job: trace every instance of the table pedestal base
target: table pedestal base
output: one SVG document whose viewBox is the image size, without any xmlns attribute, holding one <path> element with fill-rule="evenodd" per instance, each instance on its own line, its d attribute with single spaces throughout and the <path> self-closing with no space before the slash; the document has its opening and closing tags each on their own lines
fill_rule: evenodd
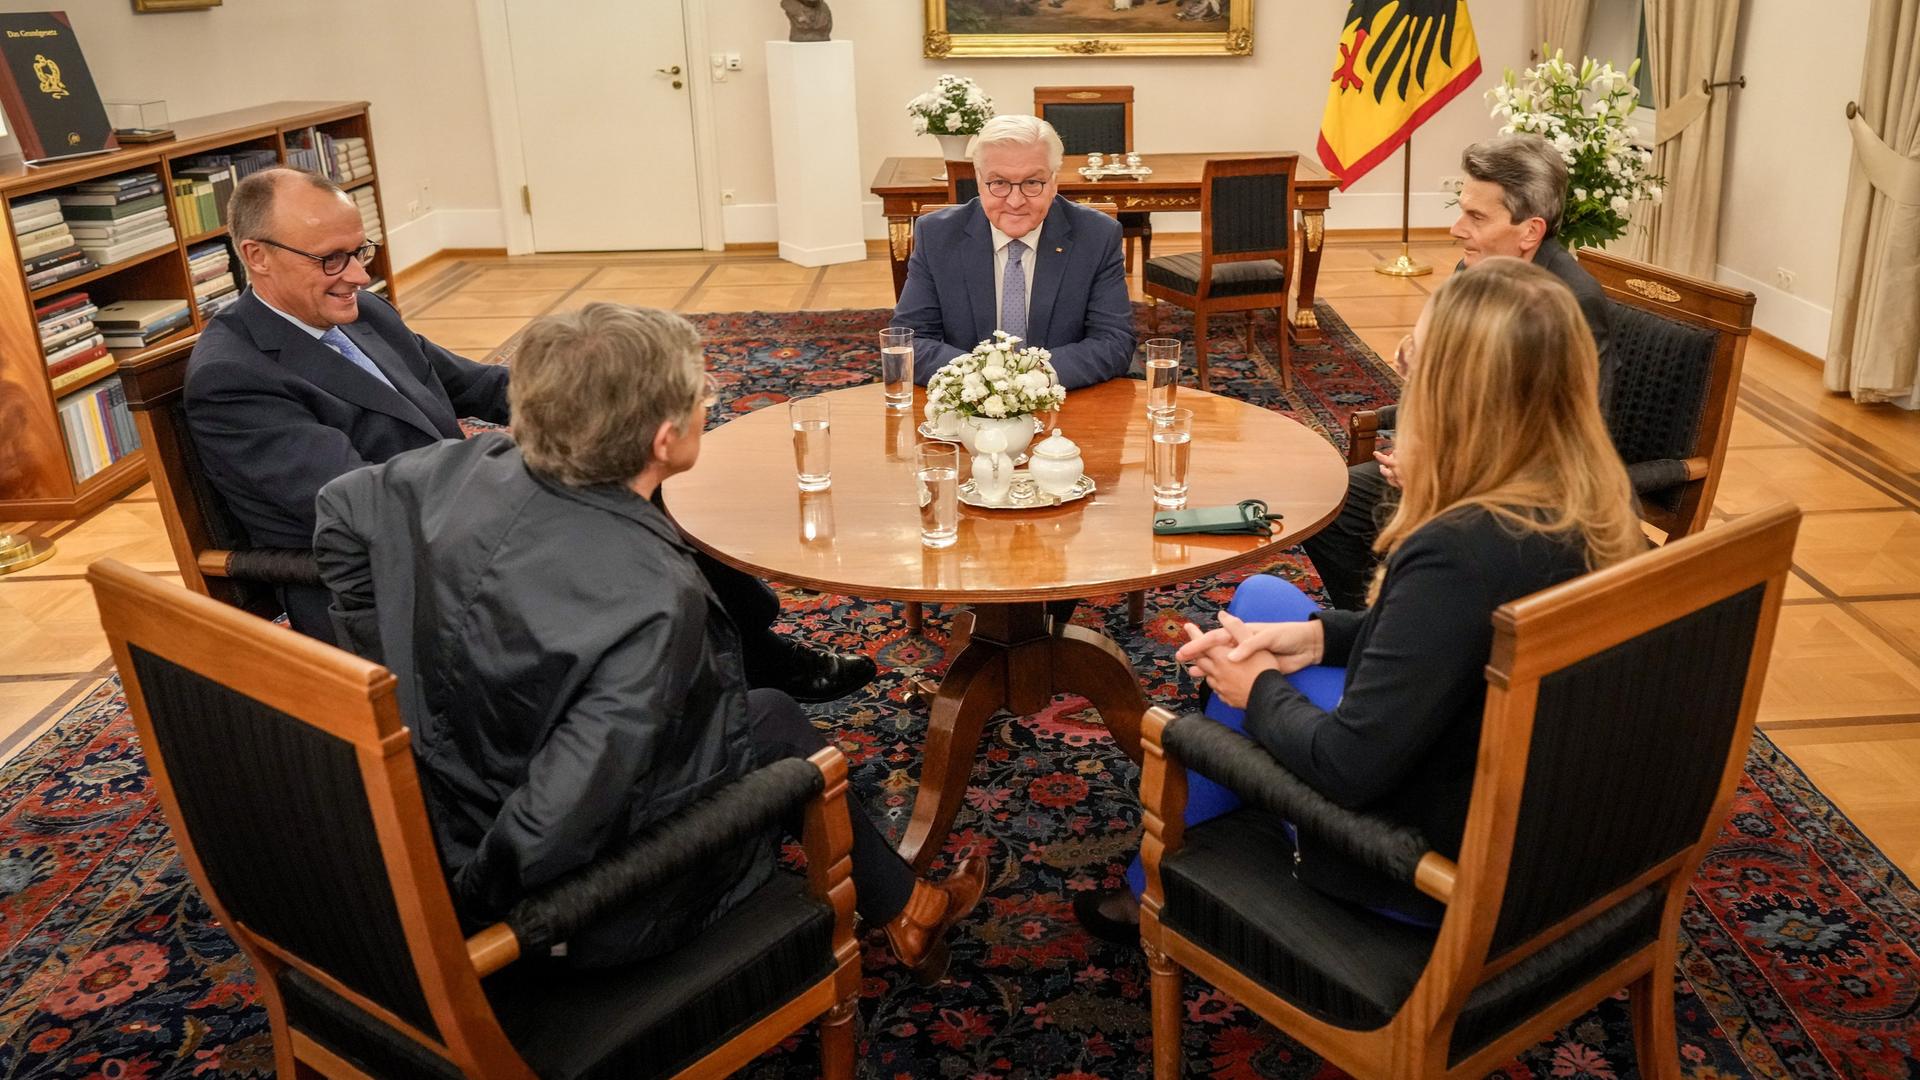
<svg viewBox="0 0 1920 1080">
<path fill-rule="evenodd" d="M 1020 716 L 1040 712 L 1055 694 L 1077 693 L 1090 701 L 1124 752 L 1136 762 L 1140 760 L 1139 728 L 1147 703 L 1126 655 L 1112 640 L 1094 630 L 1063 623 L 1050 626 L 1043 601 L 974 606 L 970 637 L 952 660 L 933 700 L 918 793 L 899 853 L 922 872 L 941 849 L 962 803 L 987 720 L 1002 709 Z"/>
</svg>

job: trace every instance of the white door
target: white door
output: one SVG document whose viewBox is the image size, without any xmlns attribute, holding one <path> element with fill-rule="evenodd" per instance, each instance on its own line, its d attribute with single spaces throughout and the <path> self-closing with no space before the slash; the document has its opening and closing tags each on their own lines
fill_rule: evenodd
<svg viewBox="0 0 1920 1080">
<path fill-rule="evenodd" d="M 687 57 L 681 5 L 677 0 L 571 0 L 559 6 L 545 0 L 507 0 L 507 20 L 535 250 L 544 252 L 699 248 L 702 244 Z"/>
</svg>

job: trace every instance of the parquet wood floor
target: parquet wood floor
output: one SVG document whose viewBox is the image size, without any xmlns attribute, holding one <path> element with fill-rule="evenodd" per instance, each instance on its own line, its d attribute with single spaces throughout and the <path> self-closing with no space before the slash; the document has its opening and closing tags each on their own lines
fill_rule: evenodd
<svg viewBox="0 0 1920 1080">
<path fill-rule="evenodd" d="M 1863 407 L 1821 389 L 1819 372 L 1797 356 L 1758 338 L 1749 345 L 1727 472 L 1715 510 L 1723 520 L 1785 498 L 1800 504 L 1806 516 L 1761 709 L 1760 725 L 1875 842 L 1911 876 L 1920 877 L 1920 417 L 1886 406 Z M 508 257 L 456 256 L 433 260 L 402 286 L 410 322 L 419 331 L 469 356 L 482 359 L 536 315 L 603 299 L 687 311 L 890 307 L 894 298 L 884 254 L 876 244 L 865 262 L 809 270 L 779 261 L 770 250 Z M 93 559 L 110 556 L 177 579 L 150 488 L 143 487 L 81 521 L 9 525 L 58 542 L 57 557 L 0 585 L 0 760 L 27 742 L 111 670 L 82 574 Z M 1330 236 L 1320 293 L 1378 353 L 1390 351 L 1458 257 L 1449 245 L 1425 239 L 1412 252 L 1437 266 L 1434 276 L 1400 280 L 1371 273 L 1373 263 L 1398 253 L 1397 243 Z M 1195 249 L 1193 238 L 1156 237 L 1156 254 Z"/>
</svg>

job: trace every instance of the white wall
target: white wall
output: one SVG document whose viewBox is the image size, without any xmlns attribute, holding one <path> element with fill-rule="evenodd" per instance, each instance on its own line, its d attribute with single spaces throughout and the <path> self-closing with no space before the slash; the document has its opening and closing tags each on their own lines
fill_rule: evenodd
<svg viewBox="0 0 1920 1080">
<path fill-rule="evenodd" d="M 473 0 L 227 0 L 222 6 L 201 11 L 137 14 L 129 0 L 69 0 L 64 4 L 0 2 L 3 11 L 66 10 L 104 99 L 164 99 L 174 120 L 282 100 L 369 100 L 390 240 L 396 266 L 409 264 L 444 247 L 497 247 L 503 244 Z M 407 206 L 418 202 L 419 213 L 410 220 Z"/>
<path fill-rule="evenodd" d="M 1757 295 L 1755 325 L 1816 356 L 1825 354 L 1836 282 L 1840 229 L 1852 152 L 1844 118 L 1844 103 L 1857 96 L 1863 67 L 1869 0 L 1829 0 L 1817 6 L 1748 0 L 1740 16 L 1733 71 L 1747 75 L 1747 88 L 1732 91 L 1717 277 Z M 1782 283 L 1778 270 L 1792 274 L 1792 284 Z"/>
<path fill-rule="evenodd" d="M 938 153 L 932 137 L 914 135 L 903 106 L 946 71 L 975 77 L 1003 112 L 1029 112 L 1035 84 L 1132 84 L 1136 92 L 1135 145 L 1149 161 L 1156 152 L 1294 149 L 1312 157 L 1347 0 L 1256 0 L 1254 20 L 1255 47 L 1251 57 L 1113 57 L 932 60 L 921 57 L 925 6 L 918 0 L 833 0 L 834 37 L 855 42 L 862 176 L 870 179 L 884 157 Z M 763 55 L 765 40 L 786 38 L 787 23 L 774 0 L 705 0 L 710 51 L 741 53 L 747 69 L 714 86 L 719 127 L 721 187 L 735 194 L 725 213 L 729 243 L 774 240 L 772 179 Z M 1508 68 L 1527 65 L 1527 8 L 1521 0 L 1474 0 L 1472 12 L 1483 59 L 1483 77 L 1422 127 L 1415 137 L 1413 224 L 1448 225 L 1454 219 L 1439 186 L 1441 176 L 1457 174 L 1459 148 L 1496 130 L 1482 95 Z M 1326 219 L 1329 228 L 1381 227 L 1400 223 L 1401 159 L 1396 155 L 1336 200 Z M 875 201 L 869 207 L 869 237 L 884 236 Z M 705 74 L 705 58 L 692 58 L 691 70 Z"/>
</svg>

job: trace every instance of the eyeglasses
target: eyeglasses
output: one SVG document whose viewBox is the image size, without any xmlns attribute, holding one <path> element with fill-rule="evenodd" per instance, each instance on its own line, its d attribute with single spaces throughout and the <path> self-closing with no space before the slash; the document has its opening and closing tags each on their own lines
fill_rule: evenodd
<svg viewBox="0 0 1920 1080">
<path fill-rule="evenodd" d="M 981 187 L 996 198 L 1006 198 L 1017 187 L 1026 198 L 1036 198 L 1042 194 L 1051 180 L 1046 178 L 1033 178 L 1017 182 L 1004 179 L 993 179 L 982 182 Z"/>
<path fill-rule="evenodd" d="M 364 266 L 370 263 L 377 253 L 379 245 L 369 241 L 350 251 L 337 251 L 322 255 L 317 255 L 265 238 L 256 238 L 260 243 L 310 259 L 318 263 L 324 275 L 336 276 L 344 272 L 350 259 Z"/>
</svg>

